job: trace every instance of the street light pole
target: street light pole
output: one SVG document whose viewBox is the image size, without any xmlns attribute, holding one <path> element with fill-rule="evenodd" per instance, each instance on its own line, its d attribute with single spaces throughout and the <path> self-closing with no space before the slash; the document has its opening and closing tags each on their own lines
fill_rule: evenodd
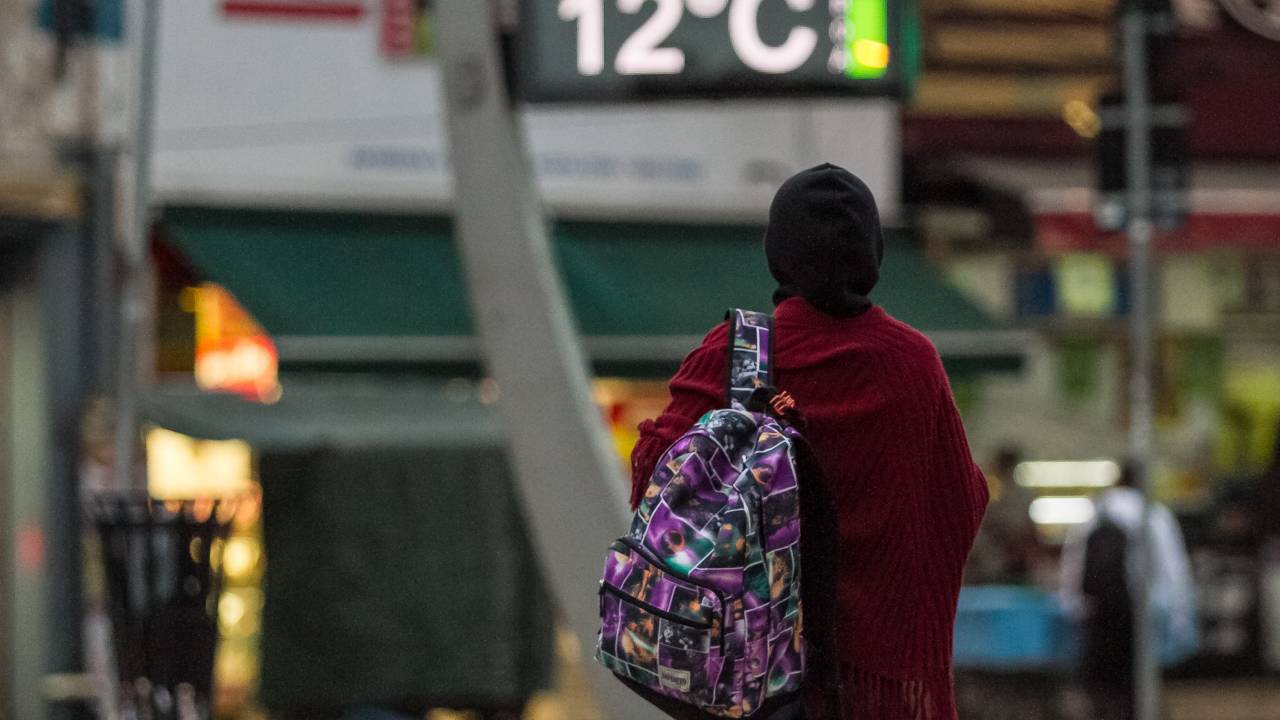
<svg viewBox="0 0 1280 720">
<path fill-rule="evenodd" d="M 1132 550 L 1137 561 L 1132 567 L 1138 570 L 1136 581 L 1131 583 L 1134 625 L 1134 691 L 1137 720 L 1157 720 L 1161 694 L 1161 679 L 1151 601 L 1153 558 L 1150 529 L 1152 512 L 1150 489 L 1153 442 L 1154 326 L 1152 253 L 1153 233 L 1151 169 L 1151 126 L 1152 114 L 1147 61 L 1147 15 L 1139 0 L 1132 0 L 1123 7 L 1120 18 L 1125 92 L 1127 203 L 1128 207 L 1129 271 L 1132 301 L 1130 311 L 1132 361 L 1130 383 L 1130 455 L 1144 507 L 1140 529 Z"/>
<path fill-rule="evenodd" d="M 137 44 L 136 81 L 133 114 L 134 135 L 130 162 L 132 177 L 122 225 L 119 335 L 116 344 L 116 368 L 114 447 L 112 482 L 115 489 L 145 488 L 144 477 L 136 472 L 136 453 L 139 421 L 138 396 L 140 387 L 139 347 L 144 334 L 147 315 L 146 300 L 146 274 L 147 244 L 150 226 L 150 197 L 156 74 L 160 8 L 158 0 L 135 0 L 130 17 Z"/>
</svg>

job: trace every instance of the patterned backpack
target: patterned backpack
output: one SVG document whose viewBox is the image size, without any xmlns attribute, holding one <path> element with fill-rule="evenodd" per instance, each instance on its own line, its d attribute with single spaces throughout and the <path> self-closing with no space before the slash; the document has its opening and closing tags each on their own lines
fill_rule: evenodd
<svg viewBox="0 0 1280 720">
<path fill-rule="evenodd" d="M 823 669 L 834 666 L 834 631 L 823 632 L 818 642 L 804 634 L 805 620 L 816 628 L 813 610 L 820 610 L 825 628 L 834 629 L 831 592 L 801 603 L 801 517 L 820 517 L 828 534 L 806 538 L 806 553 L 820 539 L 832 542 L 834 522 L 811 454 L 792 420 L 800 420 L 790 397 L 769 387 L 771 316 L 732 309 L 727 408 L 710 411 L 660 457 L 628 534 L 614 542 L 607 553 L 600 589 L 601 628 L 595 657 L 633 690 L 675 717 L 773 717 L 780 708 L 798 708 L 819 675 L 825 688 L 839 686 Z M 818 548 L 823 567 L 806 566 L 827 589 L 833 587 L 834 567 L 827 561 L 834 553 Z M 802 511 L 800 489 L 802 475 L 805 491 Z"/>
</svg>

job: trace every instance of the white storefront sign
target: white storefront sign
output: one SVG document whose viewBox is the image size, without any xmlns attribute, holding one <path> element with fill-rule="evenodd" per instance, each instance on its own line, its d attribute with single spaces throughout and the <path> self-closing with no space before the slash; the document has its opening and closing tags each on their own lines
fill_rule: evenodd
<svg viewBox="0 0 1280 720">
<path fill-rule="evenodd" d="M 451 201 L 451 186 L 438 69 L 430 59 L 390 57 L 383 51 L 382 3 L 367 2 L 368 13 L 339 22 L 298 21 L 228 17 L 217 1 L 163 13 L 155 167 L 156 194 L 159 202 L 277 207 L 292 206 L 385 210 L 446 211 Z M 561 215 L 650 219 L 762 219 L 777 183 L 795 171 L 824 160 L 844 165 L 862 177 L 880 200 L 883 215 L 892 221 L 898 211 L 899 107 L 891 100 L 707 102 L 588 107 L 536 106 L 524 113 L 532 164 L 550 211 Z"/>
</svg>

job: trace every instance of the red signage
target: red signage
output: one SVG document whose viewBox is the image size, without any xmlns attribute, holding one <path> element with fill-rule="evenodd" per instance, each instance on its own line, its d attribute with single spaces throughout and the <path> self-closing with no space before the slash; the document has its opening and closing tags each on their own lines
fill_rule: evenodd
<svg viewBox="0 0 1280 720">
<path fill-rule="evenodd" d="M 255 401 L 270 402 L 279 396 L 277 352 L 273 342 L 247 311 L 224 288 L 206 283 L 197 289 L 195 308 L 196 319 L 195 380 L 201 389 L 234 393 Z"/>
<path fill-rule="evenodd" d="M 274 20 L 341 21 L 353 21 L 361 19 L 367 11 L 364 2 L 327 2 L 311 0 L 223 0 L 222 9 L 225 16 L 233 18 L 256 18 Z"/>
<path fill-rule="evenodd" d="M 1274 250 L 1280 246 L 1280 214 L 1214 213 L 1192 213 L 1183 227 L 1176 231 L 1157 234 L 1157 242 L 1163 252 L 1184 252 L 1226 248 L 1240 250 Z M 1127 253 L 1127 241 L 1124 233 L 1100 231 L 1089 213 L 1038 213 L 1035 218 L 1037 241 L 1040 248 L 1048 254 L 1075 252 L 1095 252 L 1120 257 Z"/>
<path fill-rule="evenodd" d="M 381 43 L 384 54 L 395 57 L 412 56 L 414 47 L 413 36 L 414 10 L 415 0 L 383 0 Z"/>
<path fill-rule="evenodd" d="M 428 0 L 382 0 L 381 39 L 381 48 L 384 55 L 394 58 L 424 57 L 433 55 L 435 41 L 432 20 L 432 2 Z"/>
</svg>

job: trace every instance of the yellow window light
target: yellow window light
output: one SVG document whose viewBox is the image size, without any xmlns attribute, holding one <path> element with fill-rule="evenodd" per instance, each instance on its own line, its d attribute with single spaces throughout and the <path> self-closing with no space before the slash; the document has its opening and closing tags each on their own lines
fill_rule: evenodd
<svg viewBox="0 0 1280 720">
<path fill-rule="evenodd" d="M 241 495 L 250 489 L 251 467 L 251 452 L 247 443 L 238 440 L 218 441 L 197 440 L 188 436 L 161 428 L 152 428 L 146 434 L 146 452 L 149 489 L 153 497 L 164 499 L 215 498 Z"/>
<path fill-rule="evenodd" d="M 242 597 L 234 593 L 225 593 L 219 600 L 219 619 L 224 631 L 238 625 L 245 617 L 248 611 L 247 605 Z"/>
<path fill-rule="evenodd" d="M 251 636 L 258 632 L 261 621 L 262 597 L 261 592 L 251 588 L 232 588 L 223 592 L 218 604 L 218 618 L 220 631 L 224 637 L 241 638 Z"/>
<path fill-rule="evenodd" d="M 223 566 L 228 579 L 237 582 L 246 580 L 251 576 L 261 556 L 261 550 L 257 541 L 249 537 L 240 536 L 231 538 L 227 543 L 223 553 Z"/>
</svg>

